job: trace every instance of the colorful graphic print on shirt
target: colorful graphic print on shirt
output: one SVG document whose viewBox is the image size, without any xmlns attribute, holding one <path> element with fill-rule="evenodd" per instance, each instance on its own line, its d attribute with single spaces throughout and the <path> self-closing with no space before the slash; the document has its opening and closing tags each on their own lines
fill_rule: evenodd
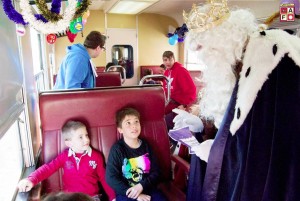
<svg viewBox="0 0 300 201">
<path fill-rule="evenodd" d="M 128 181 L 131 186 L 133 186 L 140 182 L 143 178 L 143 175 L 150 172 L 150 162 L 149 155 L 148 153 L 141 156 L 134 158 L 129 158 L 131 159 L 124 158 L 123 162 L 122 171 L 123 175 Z"/>
</svg>

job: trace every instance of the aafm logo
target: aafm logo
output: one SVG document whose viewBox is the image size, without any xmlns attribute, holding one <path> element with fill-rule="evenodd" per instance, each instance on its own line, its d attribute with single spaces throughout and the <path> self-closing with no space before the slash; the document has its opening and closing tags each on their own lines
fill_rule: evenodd
<svg viewBox="0 0 300 201">
<path fill-rule="evenodd" d="M 281 4 L 280 7 L 280 21 L 283 22 L 295 21 L 295 5 L 293 3 L 290 3 L 286 4 Z"/>
</svg>

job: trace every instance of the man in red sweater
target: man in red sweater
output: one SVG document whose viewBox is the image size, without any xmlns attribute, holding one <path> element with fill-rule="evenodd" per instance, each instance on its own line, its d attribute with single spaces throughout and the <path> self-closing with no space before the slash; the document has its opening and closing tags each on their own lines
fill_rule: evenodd
<svg viewBox="0 0 300 201">
<path fill-rule="evenodd" d="M 172 109 L 179 107 L 183 109 L 195 102 L 196 98 L 196 87 L 189 73 L 180 63 L 175 61 L 174 53 L 171 51 L 165 51 L 163 54 L 163 62 L 167 70 L 164 72 L 164 76 L 168 77 L 170 82 L 170 101 L 166 107 L 165 110 L 167 124 L 169 129 L 174 127 L 172 121 L 176 114 L 172 112 Z M 164 79 L 163 87 L 167 95 L 167 84 Z"/>
<path fill-rule="evenodd" d="M 85 125 L 78 121 L 69 121 L 62 127 L 62 136 L 65 141 L 65 143 L 69 148 L 64 151 L 49 163 L 45 164 L 30 174 L 29 177 L 24 179 L 19 182 L 18 187 L 20 192 L 28 192 L 32 187 L 50 176 L 60 168 L 63 168 L 63 192 L 79 192 L 87 194 L 91 196 L 96 200 L 100 200 L 98 182 L 99 180 L 110 201 L 115 201 L 115 193 L 108 185 L 105 180 L 105 171 L 103 158 L 99 151 L 95 150 L 90 147 L 90 140 Z"/>
<path fill-rule="evenodd" d="M 165 114 L 168 114 L 173 111 L 171 110 L 181 105 L 185 108 L 187 106 L 193 103 L 196 99 L 196 87 L 189 73 L 179 62 L 175 62 L 174 52 L 170 51 L 165 51 L 163 54 L 163 62 L 166 67 L 166 71 L 164 73 L 165 76 L 169 78 L 171 83 L 171 87 L 170 91 L 171 91 L 170 97 L 171 99 L 165 110 Z M 163 86 L 164 88 L 166 94 L 167 92 L 167 88 L 166 81 L 163 82 Z"/>
</svg>

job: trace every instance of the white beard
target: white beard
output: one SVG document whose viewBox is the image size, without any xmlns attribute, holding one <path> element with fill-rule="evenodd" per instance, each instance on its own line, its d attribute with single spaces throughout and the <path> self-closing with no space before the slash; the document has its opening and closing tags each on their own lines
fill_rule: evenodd
<svg viewBox="0 0 300 201">
<path fill-rule="evenodd" d="M 232 70 L 231 63 L 223 56 L 225 55 L 215 51 L 216 52 L 208 51 L 210 52 L 203 51 L 203 55 L 206 55 L 202 59 L 205 64 L 208 64 L 203 73 L 203 80 L 205 84 L 202 97 L 199 104 L 200 108 L 200 116 L 204 117 L 204 118 L 213 120 L 216 127 L 219 128 L 231 96 L 234 87 L 236 82 L 235 76 Z"/>
<path fill-rule="evenodd" d="M 235 78 L 233 67 L 235 67 L 236 63 L 242 59 L 243 49 L 246 43 L 248 36 L 256 30 L 258 26 L 256 24 L 254 15 L 248 11 L 244 10 L 237 10 L 231 12 L 229 19 L 225 21 L 220 25 L 203 32 L 191 31 L 188 33 L 186 41 L 188 48 L 195 51 L 198 51 L 200 60 L 201 60 L 206 64 L 207 68 L 203 72 L 203 82 L 206 84 L 203 90 L 203 95 L 199 102 L 200 110 L 200 116 L 205 118 L 214 120 L 215 127 L 219 128 L 226 110 L 234 87 L 236 82 L 236 76 Z"/>
</svg>

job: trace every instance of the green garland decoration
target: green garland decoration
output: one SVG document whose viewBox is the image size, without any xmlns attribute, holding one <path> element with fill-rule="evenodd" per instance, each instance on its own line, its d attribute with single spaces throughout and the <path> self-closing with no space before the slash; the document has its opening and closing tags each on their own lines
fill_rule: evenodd
<svg viewBox="0 0 300 201">
<path fill-rule="evenodd" d="M 91 0 L 82 0 L 82 1 L 79 6 L 78 6 L 74 16 L 73 19 L 75 19 L 79 17 L 82 17 L 83 13 L 87 11 L 89 6 L 90 4 L 91 6 Z"/>
<path fill-rule="evenodd" d="M 46 4 L 45 0 L 35 0 L 35 3 L 37 7 L 40 11 L 44 18 L 51 22 L 56 22 L 62 19 L 63 17 L 59 14 L 51 12 L 48 8 Z"/>
<path fill-rule="evenodd" d="M 48 8 L 45 0 L 35 0 L 35 3 L 38 8 L 45 19 L 52 22 L 56 22 L 64 18 L 63 17 L 62 15 L 50 11 Z M 91 0 L 82 0 L 82 2 L 80 3 L 78 3 L 76 11 L 74 16 L 73 19 L 75 19 L 82 16 L 84 12 L 86 12 L 88 8 L 91 3 Z"/>
</svg>

